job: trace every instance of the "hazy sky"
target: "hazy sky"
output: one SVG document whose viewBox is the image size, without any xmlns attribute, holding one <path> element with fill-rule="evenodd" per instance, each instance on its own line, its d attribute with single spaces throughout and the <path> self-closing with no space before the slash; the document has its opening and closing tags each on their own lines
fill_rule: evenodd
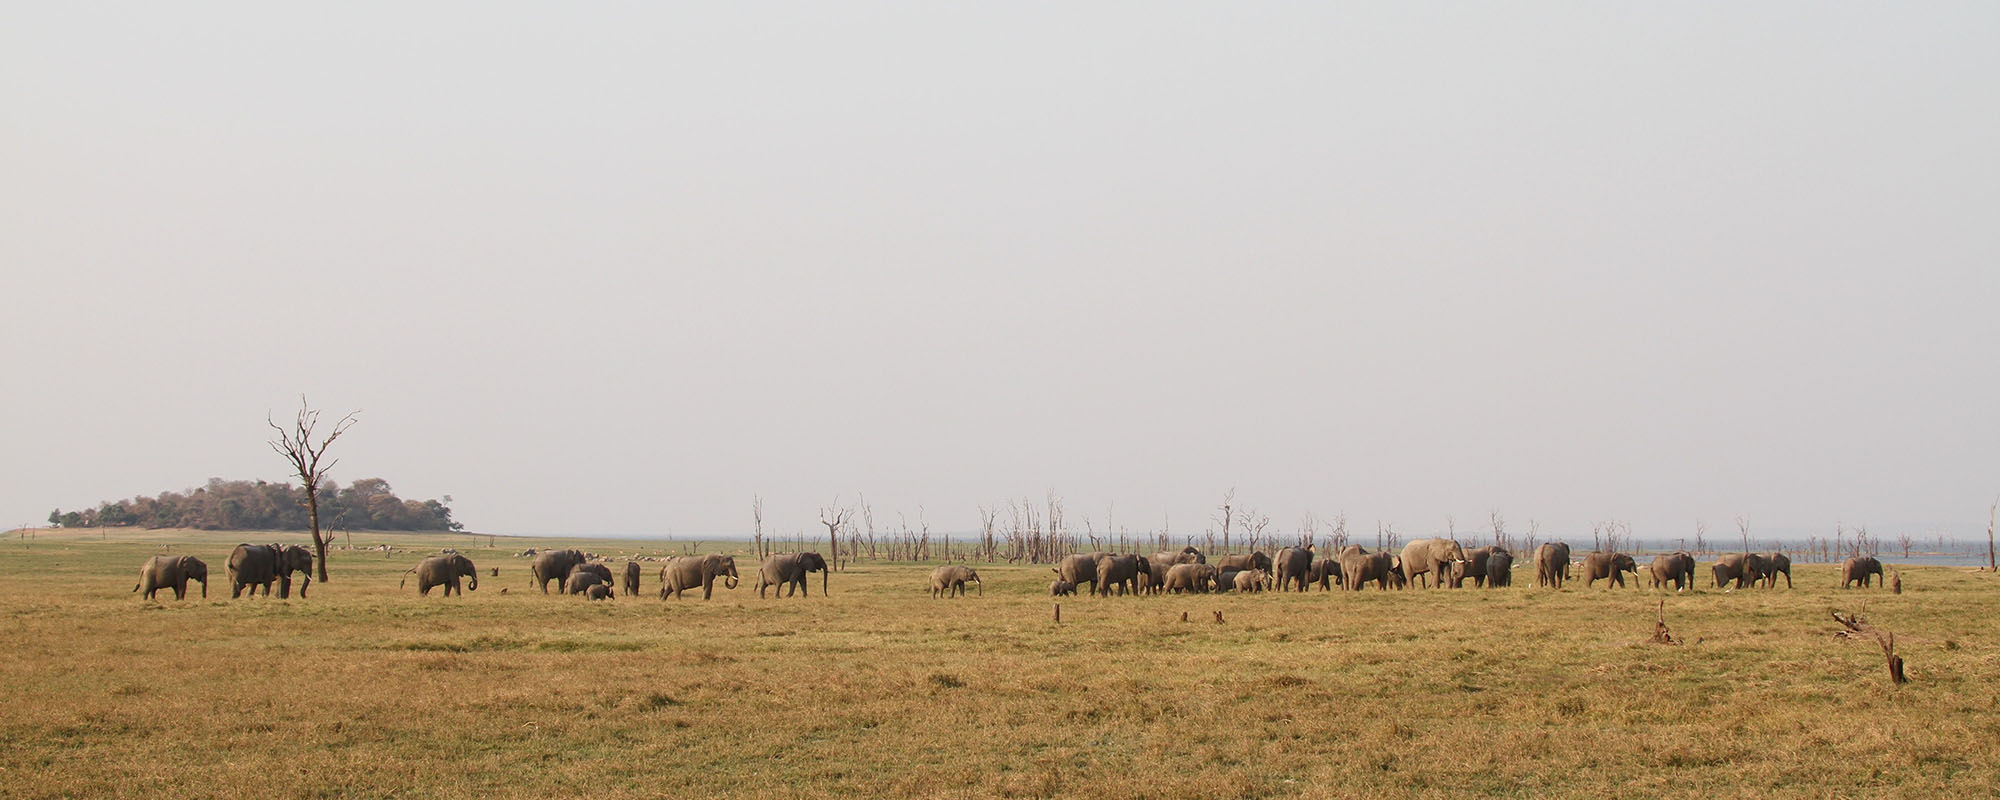
<svg viewBox="0 0 2000 800">
<path fill-rule="evenodd" d="M 478 4 L 22 4 L 0 26 L 0 256 L 4 293 L 0 525 L 221 477 L 283 479 L 264 416 L 290 414 L 298 394 L 362 420 L 337 446 L 336 481 L 380 475 L 407 497 L 450 495 L 470 528 L 501 533 L 669 533 L 747 530 L 753 493 L 778 531 L 813 527 L 818 505 L 865 491 L 881 522 L 922 507 L 936 530 L 976 527 L 976 505 L 1060 491 L 1078 522 L 1198 531 L 1225 489 L 1290 530 L 1308 510 L 1414 534 L 1482 526 L 1488 509 L 1571 536 L 1610 516 L 1653 538 L 1749 515 L 1756 532 L 1830 531 L 1836 522 L 1981 537 L 2000 465 L 2000 4 L 1977 3 L 1447 4 L 914 3 Z"/>
</svg>

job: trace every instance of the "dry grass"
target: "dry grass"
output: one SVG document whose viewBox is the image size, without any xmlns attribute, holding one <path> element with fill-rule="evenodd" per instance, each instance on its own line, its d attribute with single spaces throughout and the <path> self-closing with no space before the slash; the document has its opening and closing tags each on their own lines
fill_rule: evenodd
<svg viewBox="0 0 2000 800">
<path fill-rule="evenodd" d="M 1796 566 L 1799 589 L 1668 597 L 1667 621 L 1688 646 L 1648 645 L 1658 593 L 1574 588 L 1064 600 L 1062 625 L 1052 623 L 1046 568 L 983 567 L 985 597 L 930 600 L 925 565 L 865 565 L 835 576 L 830 599 L 759 601 L 752 582 L 711 602 L 646 599 L 596 603 L 529 590 L 525 561 L 457 537 L 367 536 L 355 545 L 394 542 L 404 553 L 336 553 L 333 578 L 304 601 L 229 600 L 222 566 L 231 543 L 303 536 L 176 533 L 54 536 L 0 542 L 0 741 L 0 795 L 11 797 L 216 796 L 862 796 L 1183 797 L 1743 795 L 2000 795 L 2000 587 L 1991 576 L 1941 568 L 1904 569 L 1905 594 L 1840 592 L 1830 566 Z M 139 563 L 167 546 L 205 558 L 216 573 L 208 601 L 146 603 L 130 592 Z M 396 590 L 399 572 L 447 541 L 502 575 L 460 600 Z M 1896 635 L 1914 684 L 1892 691 L 1876 646 L 1833 639 L 1827 609 L 1862 607 Z M 627 552 L 653 543 L 590 543 L 598 552 Z"/>
</svg>

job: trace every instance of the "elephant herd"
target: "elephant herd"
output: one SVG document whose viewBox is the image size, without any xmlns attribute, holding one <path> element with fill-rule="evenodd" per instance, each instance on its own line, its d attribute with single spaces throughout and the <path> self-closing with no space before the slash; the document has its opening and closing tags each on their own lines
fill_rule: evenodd
<svg viewBox="0 0 2000 800">
<path fill-rule="evenodd" d="M 1050 596 L 1070 595 L 1087 586 L 1091 595 L 1231 592 L 1344 588 L 1358 592 L 1371 583 L 1382 589 L 1416 586 L 1461 588 L 1469 578 L 1478 587 L 1510 587 L 1514 560 L 1507 548 L 1495 546 L 1466 549 L 1449 537 L 1412 540 L 1395 553 L 1347 545 L 1331 557 L 1318 557 L 1313 546 L 1283 548 L 1274 558 L 1261 551 L 1219 557 L 1214 564 L 1194 546 L 1147 556 L 1101 552 L 1069 555 L 1056 563 Z M 620 576 L 578 549 L 537 552 L 530 566 L 532 584 L 547 594 L 552 580 L 560 592 L 595 600 L 615 597 L 614 579 L 621 577 L 624 595 L 638 596 L 642 570 L 637 561 L 627 561 Z M 231 552 L 227 564 L 234 599 L 246 588 L 269 595 L 274 582 L 280 598 L 289 597 L 293 573 L 304 574 L 298 595 L 303 599 L 310 582 L 313 554 L 301 545 L 240 545 Z M 1639 567 L 1630 555 L 1592 551 L 1573 563 L 1568 545 L 1555 541 L 1538 546 L 1532 555 L 1537 585 L 1560 589 L 1577 572 L 1589 587 L 1602 578 L 1610 586 L 1624 587 L 1627 572 L 1638 587 Z M 700 588 L 702 599 L 710 599 L 718 579 L 730 590 L 738 587 L 739 577 L 733 556 L 713 554 L 670 557 L 658 571 L 661 600 Z M 818 552 L 772 554 L 760 564 L 758 597 L 807 595 L 809 573 L 822 573 L 822 595 L 827 592 L 828 563 Z M 1790 558 L 1776 552 L 1724 554 L 1711 565 L 1712 587 L 1775 586 L 1780 574 L 1791 588 Z M 135 590 L 151 601 L 160 589 L 171 588 L 176 600 L 185 599 L 188 581 L 201 582 L 203 598 L 207 593 L 207 565 L 193 556 L 155 556 L 143 565 Z M 420 596 L 442 586 L 446 597 L 478 588 L 477 568 L 466 556 L 448 550 L 405 571 L 401 589 L 414 574 Z M 1656 556 L 1646 568 L 1652 588 L 1694 589 L 1695 558 L 1685 551 Z M 935 598 L 965 595 L 968 584 L 984 588 L 975 568 L 949 563 L 930 573 L 930 594 Z M 1884 568 L 1877 558 L 1857 556 L 1841 564 L 1842 587 L 1881 581 Z"/>
<path fill-rule="evenodd" d="M 232 599 L 240 597 L 246 587 L 254 597 L 260 587 L 268 597 L 274 582 L 278 584 L 278 597 L 289 598 L 293 573 L 301 574 L 300 599 L 305 598 L 309 586 L 313 557 L 311 551 L 299 545 L 261 545 L 239 544 L 229 555 L 226 566 L 230 579 Z M 154 556 L 141 566 L 138 582 L 132 591 L 140 592 L 145 599 L 153 601 L 160 589 L 171 588 L 177 601 L 185 599 L 188 581 L 201 583 L 201 596 L 207 597 L 208 569 L 206 563 L 194 556 Z"/>
</svg>

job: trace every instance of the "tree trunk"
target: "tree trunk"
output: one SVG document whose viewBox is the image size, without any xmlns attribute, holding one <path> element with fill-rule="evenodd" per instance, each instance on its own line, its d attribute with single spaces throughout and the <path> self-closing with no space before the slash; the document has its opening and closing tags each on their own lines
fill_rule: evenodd
<svg viewBox="0 0 2000 800">
<path fill-rule="evenodd" d="M 319 520 L 316 497 L 316 487 L 308 483 L 306 490 L 308 502 L 309 522 L 311 535 L 316 551 L 316 564 L 317 580 L 324 582 L 328 580 L 326 566 L 326 541 L 322 535 Z"/>
</svg>

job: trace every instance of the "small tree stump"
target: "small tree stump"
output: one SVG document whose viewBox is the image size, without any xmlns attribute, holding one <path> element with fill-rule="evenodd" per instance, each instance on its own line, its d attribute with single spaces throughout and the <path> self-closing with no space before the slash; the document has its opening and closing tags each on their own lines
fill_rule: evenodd
<svg viewBox="0 0 2000 800">
<path fill-rule="evenodd" d="M 1650 641 L 1657 644 L 1677 645 L 1681 643 L 1672 637 L 1667 626 L 1664 621 L 1664 598 L 1660 602 L 1655 628 Z"/>
<path fill-rule="evenodd" d="M 1858 614 L 1851 614 L 1844 617 L 1835 610 L 1831 616 L 1846 629 L 1838 634 L 1846 638 L 1859 638 L 1864 635 L 1872 637 L 1882 648 L 1893 686 L 1899 686 L 1908 682 L 1904 669 L 1904 659 L 1893 652 L 1894 641 L 1892 633 L 1871 625 Z"/>
<path fill-rule="evenodd" d="M 1061 621 L 1060 607 L 1060 603 L 1056 603 L 1054 606 L 1054 622 L 1059 625 Z"/>
<path fill-rule="evenodd" d="M 1218 610 L 1213 612 L 1214 614 L 1214 622 L 1221 625 L 1224 621 L 1222 612 Z"/>
<path fill-rule="evenodd" d="M 1180 618 L 1183 623 L 1188 622 L 1189 620 L 1188 612 L 1183 611 Z"/>
<path fill-rule="evenodd" d="M 1892 573 L 1891 588 L 1893 594 L 1900 594 L 1901 592 L 1902 584 L 1899 573 Z"/>
</svg>

